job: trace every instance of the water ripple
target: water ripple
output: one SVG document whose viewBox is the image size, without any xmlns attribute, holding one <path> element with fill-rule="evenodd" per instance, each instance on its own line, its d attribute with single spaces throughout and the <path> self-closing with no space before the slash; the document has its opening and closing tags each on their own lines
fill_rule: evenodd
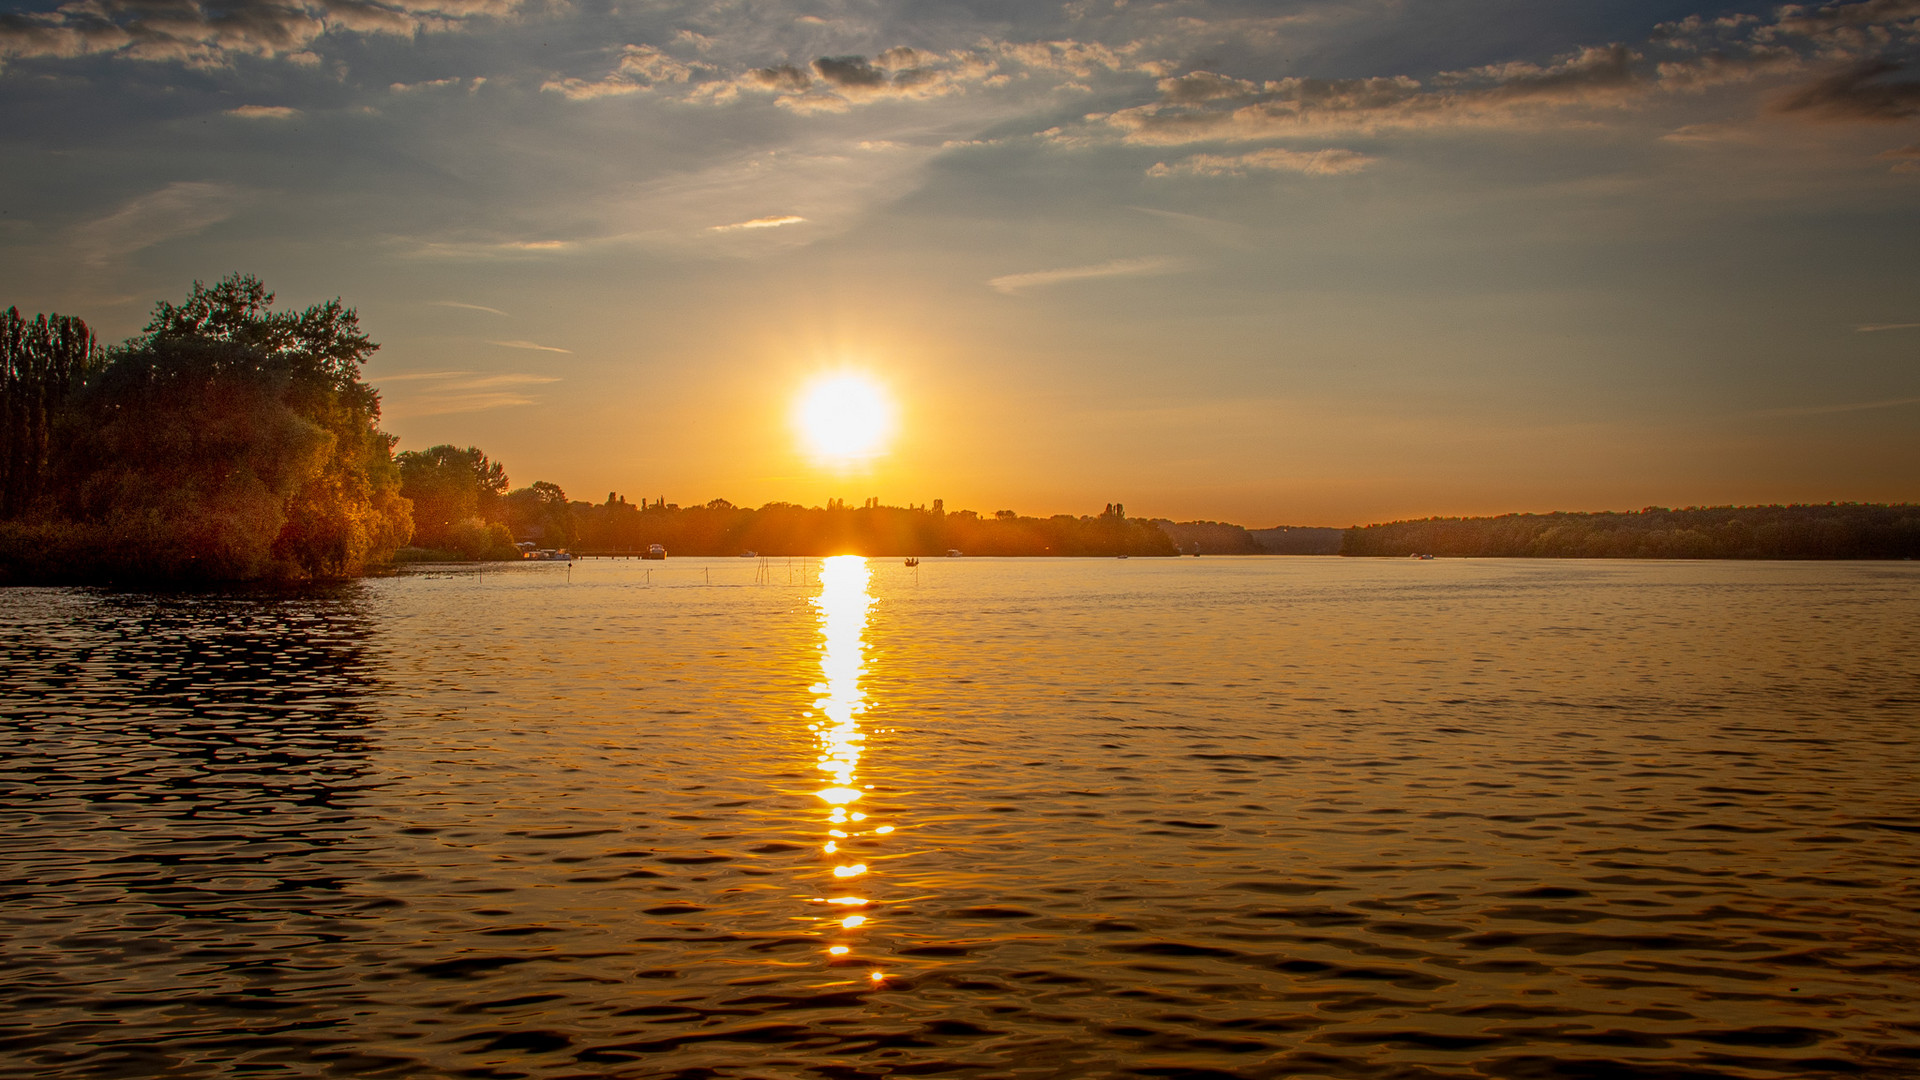
<svg viewBox="0 0 1920 1080">
<path fill-rule="evenodd" d="M 86 590 L 0 590 L 0 1076 L 979 1077 L 1901 1077 L 1920 1071 L 1920 817 L 1911 800 L 1920 761 L 1920 579 L 1909 566 L 1213 559 L 869 564 L 858 627 L 828 642 L 819 565 L 586 564 L 385 579 L 305 594 L 140 595 Z M 822 777 L 860 798 L 823 804 Z"/>
</svg>

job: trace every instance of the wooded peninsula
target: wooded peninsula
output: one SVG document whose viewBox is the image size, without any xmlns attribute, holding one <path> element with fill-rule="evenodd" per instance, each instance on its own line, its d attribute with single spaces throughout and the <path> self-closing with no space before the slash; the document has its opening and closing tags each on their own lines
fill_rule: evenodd
<svg viewBox="0 0 1920 1080">
<path fill-rule="evenodd" d="M 362 365 L 377 348 L 338 299 L 296 312 L 275 311 L 273 294 L 257 278 L 236 273 L 210 287 L 197 282 L 181 305 L 161 301 L 140 335 L 107 349 L 80 318 L 44 314 L 29 322 L 13 308 L 0 315 L 0 584 L 94 582 L 144 584 L 344 579 L 410 561 L 521 559 L 529 550 L 638 554 L 653 544 L 685 556 L 866 554 L 876 556 L 1164 556 L 1212 554 L 1810 559 L 1920 556 L 1920 506 L 1855 504 L 1669 509 L 1403 521 L 1345 529 L 1287 526 L 1258 530 L 1221 522 L 1131 518 L 1116 501 L 1096 515 L 1040 517 L 946 509 L 941 501 L 903 507 L 832 500 L 823 508 L 776 502 L 748 509 L 719 498 L 686 508 L 659 498 L 634 503 L 615 492 L 599 503 L 571 499 L 552 481 L 512 488 L 505 466 L 475 447 L 438 446 L 395 453 L 396 438 L 380 429 L 380 394 L 362 379 Z"/>
</svg>

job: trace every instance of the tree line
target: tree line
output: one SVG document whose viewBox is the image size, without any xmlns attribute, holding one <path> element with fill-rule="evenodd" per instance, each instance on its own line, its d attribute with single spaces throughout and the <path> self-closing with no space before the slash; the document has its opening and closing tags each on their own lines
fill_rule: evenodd
<svg viewBox="0 0 1920 1080">
<path fill-rule="evenodd" d="M 673 555 L 695 556 L 863 554 L 877 556 L 937 556 L 954 549 L 971 555 L 1146 556 L 1178 554 L 1171 539 L 1153 521 L 1126 517 L 1123 504 L 1108 504 L 1100 515 L 1028 517 L 1003 510 L 987 516 L 971 510 L 947 512 L 939 499 L 926 506 L 884 506 L 875 498 L 853 507 L 838 499 L 813 507 L 777 501 L 752 509 L 720 499 L 685 507 L 662 499 L 634 501 L 611 491 L 604 502 L 569 500 L 559 486 L 544 481 L 510 491 L 505 473 L 479 449 L 442 446 L 398 457 L 407 495 L 414 500 L 417 550 L 412 556 L 515 557 L 514 542 L 579 551 L 640 553 L 657 543 Z"/>
<path fill-rule="evenodd" d="M 1030 517 L 1003 510 L 986 516 L 972 510 L 946 511 L 940 499 L 927 506 L 884 506 L 875 498 L 853 508 L 836 499 L 821 508 L 776 501 L 754 509 L 735 506 L 723 499 L 683 509 L 661 500 L 636 505 L 613 493 L 605 504 L 573 503 L 580 547 L 589 550 L 639 550 L 657 542 L 671 553 L 694 555 L 732 555 L 750 551 L 769 556 L 851 553 L 878 556 L 936 556 L 955 549 L 970 555 L 1011 556 L 1152 556 L 1177 554 L 1170 539 L 1149 520 L 1128 518 L 1121 504 L 1108 504 L 1100 515 Z"/>
<path fill-rule="evenodd" d="M 1675 509 L 1652 507 L 1632 512 L 1521 514 L 1474 518 L 1428 518 L 1356 527 L 1346 530 L 1339 553 L 1350 556 L 1404 556 L 1418 554 L 1461 557 L 1749 559 L 1904 559 L 1920 556 L 1920 506 L 1847 503 L 1819 505 L 1722 506 Z"/>
</svg>

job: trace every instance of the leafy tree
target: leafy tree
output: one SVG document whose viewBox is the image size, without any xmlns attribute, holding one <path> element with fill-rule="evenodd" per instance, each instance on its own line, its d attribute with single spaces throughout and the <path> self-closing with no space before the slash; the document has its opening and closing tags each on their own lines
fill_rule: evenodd
<svg viewBox="0 0 1920 1080">
<path fill-rule="evenodd" d="M 447 548 L 454 524 L 473 517 L 487 524 L 503 522 L 504 510 L 501 500 L 510 485 L 503 464 L 490 461 L 485 453 L 474 447 L 460 448 L 444 443 L 421 451 L 403 451 L 396 459 L 403 494 L 413 502 L 414 542 L 424 547 Z"/>
<path fill-rule="evenodd" d="M 49 534 L 81 547 L 63 554 L 68 575 L 217 580 L 347 577 L 389 557 L 410 532 L 410 517 L 392 461 L 393 438 L 378 429 L 379 395 L 359 378 L 361 364 L 377 347 L 359 329 L 357 315 L 335 300 L 297 312 L 272 311 L 273 295 L 251 275 L 234 274 L 210 287 L 196 281 L 184 304 L 160 303 L 142 334 L 113 349 L 72 401 L 57 456 L 57 489 L 45 513 Z"/>
<path fill-rule="evenodd" d="M 447 530 L 444 548 L 468 559 L 511 559 L 519 557 L 512 536 L 506 525 L 499 523 L 488 523 L 477 517 L 469 517 L 456 522 Z"/>
<path fill-rule="evenodd" d="M 573 511 L 565 493 L 558 485 L 545 481 L 537 481 L 528 487 L 515 490 L 505 496 L 506 523 L 513 536 L 538 541 L 545 547 L 567 547 L 573 543 L 575 536 Z"/>
</svg>

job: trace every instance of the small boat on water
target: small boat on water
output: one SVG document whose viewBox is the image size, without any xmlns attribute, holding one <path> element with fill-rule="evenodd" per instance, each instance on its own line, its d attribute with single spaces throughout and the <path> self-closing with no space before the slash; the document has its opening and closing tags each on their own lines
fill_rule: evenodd
<svg viewBox="0 0 1920 1080">
<path fill-rule="evenodd" d="M 738 558 L 758 558 L 757 552 L 750 550 L 741 552 Z"/>
<path fill-rule="evenodd" d="M 945 553 L 945 557 L 952 558 L 957 558 L 962 556 L 962 552 L 956 549 L 950 549 Z"/>
<path fill-rule="evenodd" d="M 917 567 L 919 564 L 919 559 L 916 557 L 907 557 L 904 561 L 904 565 L 907 567 Z"/>
<path fill-rule="evenodd" d="M 666 549 L 661 545 L 656 543 L 649 546 L 648 550 L 641 557 L 647 560 L 664 560 L 666 557 Z"/>
</svg>

